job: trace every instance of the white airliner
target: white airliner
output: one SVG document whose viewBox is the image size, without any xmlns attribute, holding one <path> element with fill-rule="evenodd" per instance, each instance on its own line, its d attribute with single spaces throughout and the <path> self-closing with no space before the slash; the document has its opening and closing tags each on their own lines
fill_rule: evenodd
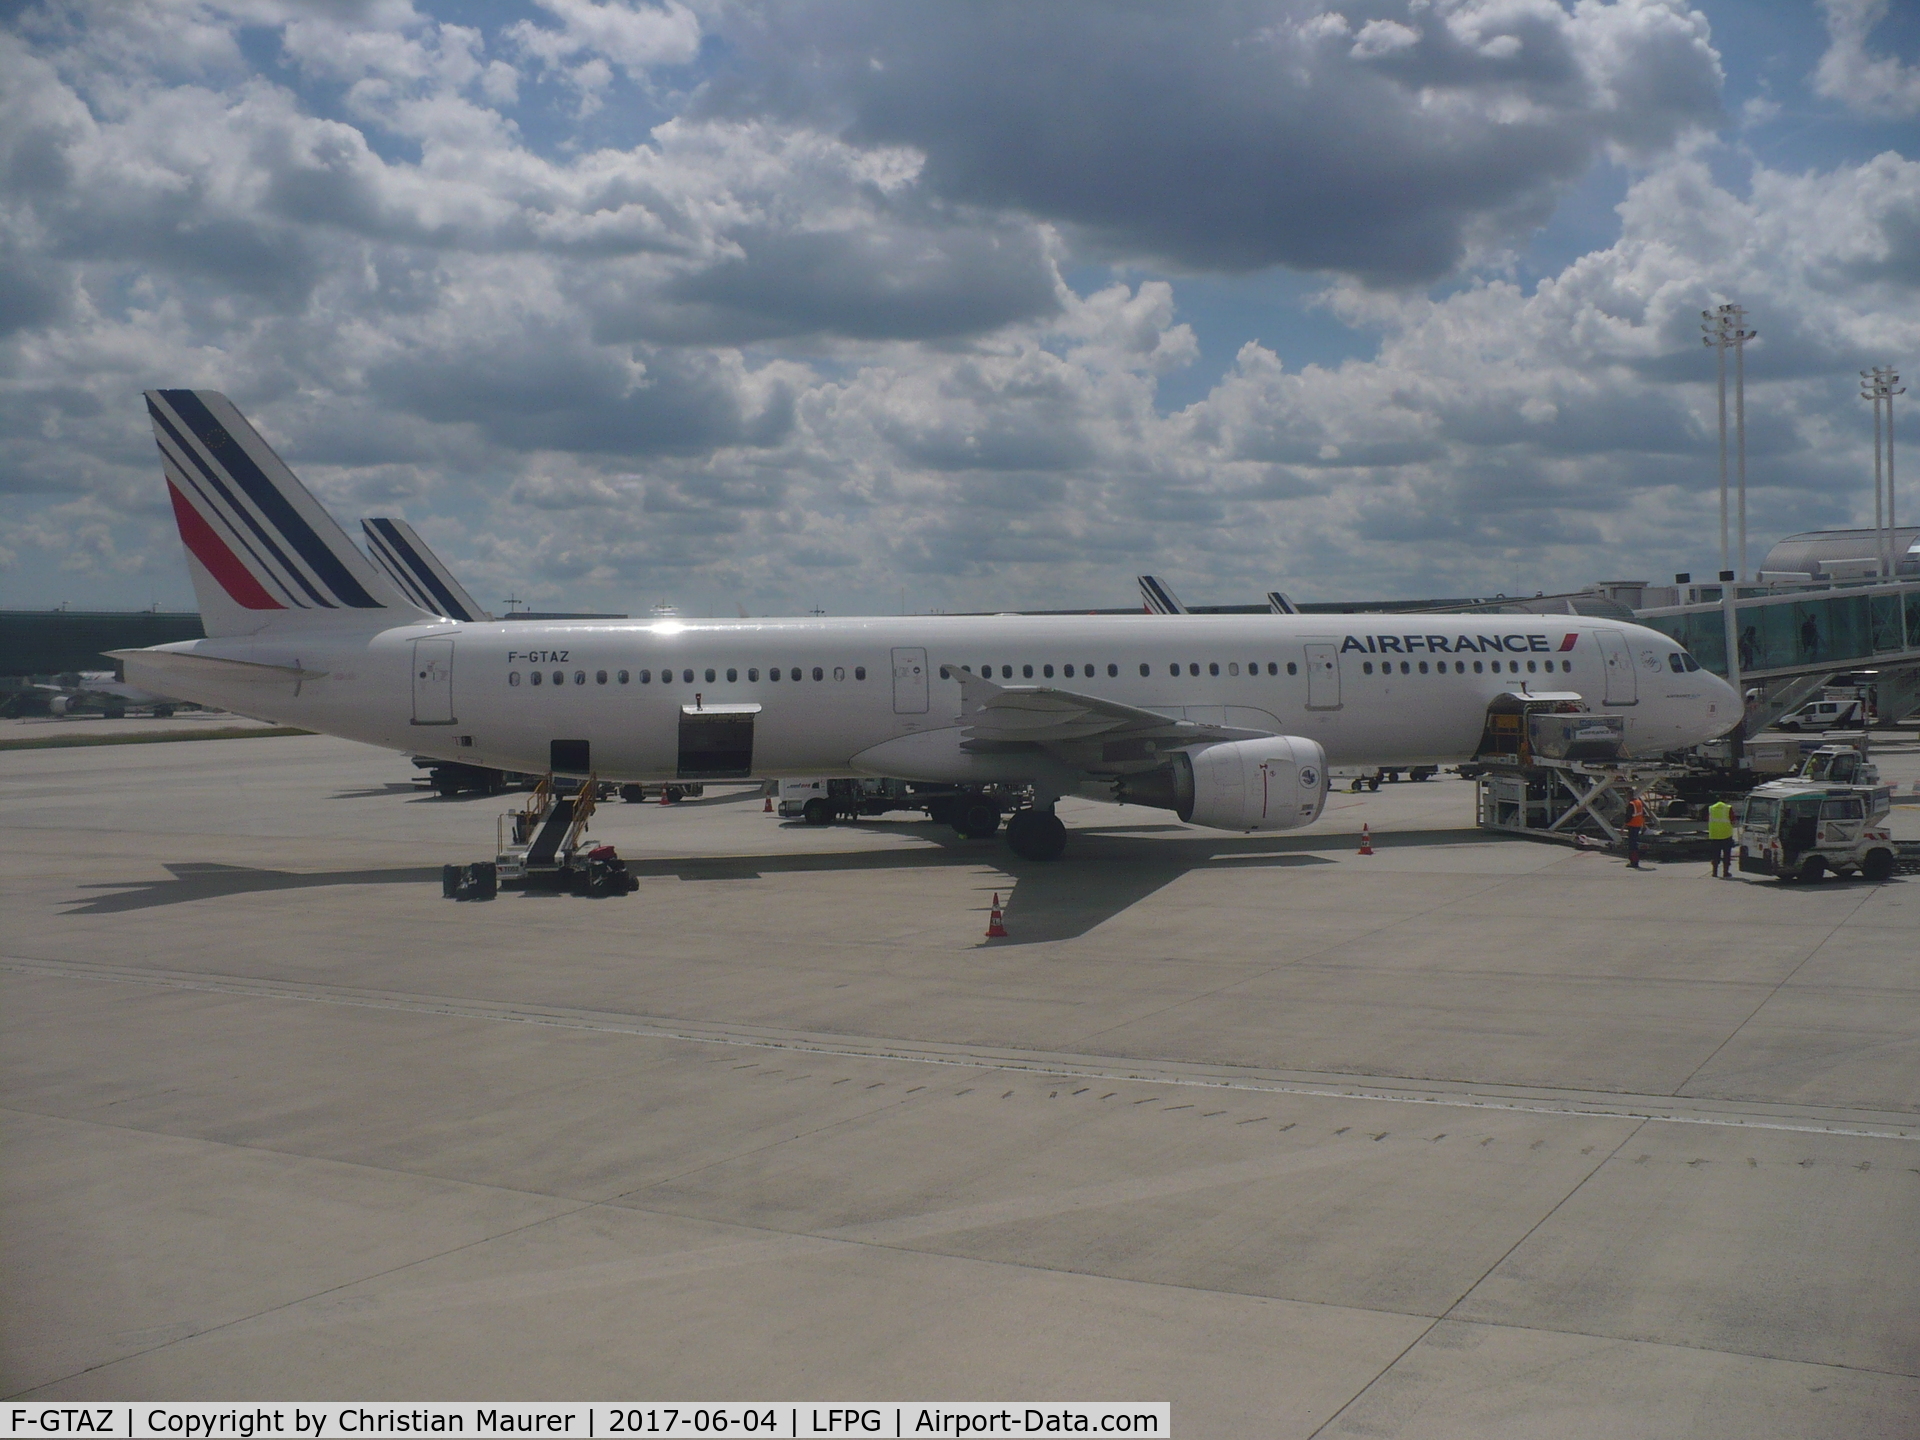
<svg viewBox="0 0 1920 1440">
<path fill-rule="evenodd" d="M 509 770 L 546 771 L 626 782 L 862 774 L 971 786 L 1030 786 L 1034 803 L 1008 821 L 1008 843 L 1033 859 L 1060 854 L 1065 835 L 1053 802 L 1073 793 L 1170 809 L 1189 822 L 1235 832 L 1291 829 L 1317 820 L 1326 799 L 1328 766 L 1444 764 L 1474 756 L 1491 702 L 1505 695 L 1568 695 L 1624 717 L 1627 754 L 1656 753 L 1716 738 L 1742 716 L 1736 694 L 1657 631 L 1587 617 L 1386 615 L 1030 616 L 464 622 L 410 599 L 364 556 L 223 394 L 169 389 L 146 396 L 208 639 L 120 652 L 130 681 L 185 698 L 384 747 Z"/>
</svg>

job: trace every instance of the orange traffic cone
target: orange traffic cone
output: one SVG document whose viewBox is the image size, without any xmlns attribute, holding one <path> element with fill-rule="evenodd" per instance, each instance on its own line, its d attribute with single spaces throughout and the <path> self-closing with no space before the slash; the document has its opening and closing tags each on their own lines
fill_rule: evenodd
<svg viewBox="0 0 1920 1440">
<path fill-rule="evenodd" d="M 763 813 L 774 813 L 774 807 L 771 795 L 767 795 L 763 809 Z"/>
<path fill-rule="evenodd" d="M 996 903 L 991 912 L 989 923 L 986 933 L 986 938 L 1008 938 L 1008 933 L 1004 925 L 1002 912 L 998 905 L 996 895 Z"/>
<path fill-rule="evenodd" d="M 995 909 L 999 909 L 1001 905 L 1001 901 L 997 892 L 994 892 L 991 907 Z"/>
<path fill-rule="evenodd" d="M 660 794 L 659 804 L 664 806 L 669 804 L 667 789 L 663 787 Z"/>
<path fill-rule="evenodd" d="M 1370 825 L 1364 822 L 1358 854 L 1362 856 L 1370 856 L 1374 854 L 1370 833 Z"/>
</svg>

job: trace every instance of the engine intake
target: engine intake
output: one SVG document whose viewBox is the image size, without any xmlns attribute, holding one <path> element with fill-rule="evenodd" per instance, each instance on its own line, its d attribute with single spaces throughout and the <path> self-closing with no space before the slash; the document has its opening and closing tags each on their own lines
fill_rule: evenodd
<svg viewBox="0 0 1920 1440">
<path fill-rule="evenodd" d="M 1321 815 L 1328 791 L 1325 752 L 1319 743 L 1304 737 L 1280 736 L 1191 747 L 1174 755 L 1170 789 L 1174 812 L 1184 821 L 1213 828 L 1243 832 L 1285 830 L 1310 824 Z"/>
</svg>

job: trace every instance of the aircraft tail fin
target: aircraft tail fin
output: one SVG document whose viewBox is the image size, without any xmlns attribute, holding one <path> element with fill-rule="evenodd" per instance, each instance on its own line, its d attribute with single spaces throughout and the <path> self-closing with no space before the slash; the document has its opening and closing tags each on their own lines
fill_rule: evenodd
<svg viewBox="0 0 1920 1440">
<path fill-rule="evenodd" d="M 1184 614 L 1188 612 L 1163 582 L 1151 575 L 1137 576 L 1145 611 L 1156 614 Z"/>
<path fill-rule="evenodd" d="M 173 509 L 208 636 L 218 637 L 324 628 L 381 628 L 435 618 L 396 589 L 371 563 L 233 404 L 218 391 L 148 390 L 146 397 Z"/>
<path fill-rule="evenodd" d="M 415 604 L 453 620 L 469 622 L 492 620 L 492 616 L 479 605 L 432 549 L 405 520 L 390 518 L 367 518 L 361 522 L 369 553 L 395 584 Z"/>
<path fill-rule="evenodd" d="M 1300 613 L 1297 607 L 1285 593 L 1277 591 L 1268 592 L 1267 599 L 1271 613 L 1286 615 L 1291 615 Z"/>
</svg>

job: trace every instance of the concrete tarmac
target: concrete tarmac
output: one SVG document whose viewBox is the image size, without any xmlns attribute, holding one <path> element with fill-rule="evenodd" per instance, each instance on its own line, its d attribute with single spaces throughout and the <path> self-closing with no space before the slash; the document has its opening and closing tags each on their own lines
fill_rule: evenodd
<svg viewBox="0 0 1920 1440">
<path fill-rule="evenodd" d="M 1240 837 L 1182 827 L 1165 813 L 1069 802 L 1069 857 L 1044 865 L 903 817 L 817 829 L 763 814 L 757 793 L 722 786 L 681 807 L 607 805 L 594 822 L 643 878 L 624 901 L 515 895 L 464 905 L 440 898 L 439 864 L 489 855 L 502 799 L 439 800 L 415 788 L 407 760 L 322 736 L 3 754 L 5 808 L 0 1390 L 22 1398 L 1120 1399 L 1170 1400 L 1181 1437 L 1892 1436 L 1920 1434 L 1920 880 L 1789 887 L 1492 836 L 1472 828 L 1472 786 L 1451 778 L 1334 797 L 1328 818 L 1302 834 Z M 981 938 L 997 891 L 1011 936 Z M 1882 752 L 1905 789 L 1920 754 Z M 1379 853 L 1354 853 L 1365 820 Z"/>
</svg>

